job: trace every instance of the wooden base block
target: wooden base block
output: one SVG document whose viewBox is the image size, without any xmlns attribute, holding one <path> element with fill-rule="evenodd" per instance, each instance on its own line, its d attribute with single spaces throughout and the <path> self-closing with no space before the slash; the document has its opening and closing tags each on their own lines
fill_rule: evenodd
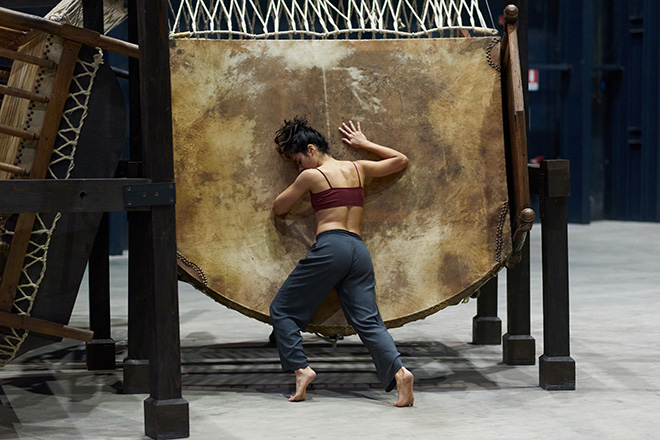
<svg viewBox="0 0 660 440">
<path fill-rule="evenodd" d="M 535 339 L 529 335 L 509 335 L 508 333 L 503 336 L 503 362 L 508 365 L 535 365 L 536 356 L 535 355 Z"/>
<path fill-rule="evenodd" d="M 149 361 L 140 359 L 130 359 L 126 358 L 123 363 L 123 394 L 149 394 Z"/>
<path fill-rule="evenodd" d="M 86 343 L 86 359 L 87 369 L 91 371 L 94 370 L 112 370 L 116 368 L 115 359 L 115 341 L 112 339 L 95 339 L 90 342 Z"/>
<path fill-rule="evenodd" d="M 576 386 L 575 382 L 576 376 L 576 372 L 575 361 L 569 356 L 562 356 L 550 357 L 546 355 L 542 355 L 539 359 L 539 386 L 546 390 L 575 390 Z"/>
<path fill-rule="evenodd" d="M 166 439 L 185 438 L 189 437 L 189 404 L 184 398 L 161 400 L 150 397 L 144 401 L 145 419 L 145 434 L 154 439 Z"/>
<path fill-rule="evenodd" d="M 498 345 L 502 343 L 502 323 L 500 318 L 496 317 L 483 317 L 475 316 L 473 319 L 473 344 L 484 345 Z"/>
</svg>

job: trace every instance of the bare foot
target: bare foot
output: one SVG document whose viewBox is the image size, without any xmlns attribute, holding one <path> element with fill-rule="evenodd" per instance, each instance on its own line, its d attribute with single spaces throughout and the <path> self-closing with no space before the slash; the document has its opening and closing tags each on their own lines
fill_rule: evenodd
<svg viewBox="0 0 660 440">
<path fill-rule="evenodd" d="M 292 402 L 305 400 L 306 396 L 306 389 L 309 384 L 316 378 L 316 373 L 308 366 L 302 369 L 295 370 L 296 380 L 296 391 L 295 395 L 290 396 L 288 400 Z"/>
<path fill-rule="evenodd" d="M 395 378 L 398 395 L 398 399 L 393 405 L 397 407 L 402 407 L 413 406 L 414 400 L 413 389 L 414 375 L 404 367 L 401 367 L 395 375 Z"/>
</svg>

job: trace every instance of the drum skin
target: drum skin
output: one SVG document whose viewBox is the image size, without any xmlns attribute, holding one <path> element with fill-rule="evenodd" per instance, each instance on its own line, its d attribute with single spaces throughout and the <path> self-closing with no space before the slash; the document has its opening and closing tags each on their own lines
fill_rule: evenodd
<svg viewBox="0 0 660 440">
<path fill-rule="evenodd" d="M 337 127 L 346 120 L 360 121 L 369 140 L 400 150 L 410 158 L 407 169 L 394 175 L 365 182 L 365 207 L 361 232 L 374 261 L 378 306 L 387 327 L 395 327 L 426 316 L 472 295 L 501 268 L 511 252 L 511 241 L 502 117 L 500 75 L 488 55 L 490 38 L 355 41 L 325 40 L 299 41 L 180 40 L 171 42 L 171 62 L 177 205 L 177 237 L 181 277 L 222 304 L 267 323 L 269 305 L 283 282 L 314 241 L 316 220 L 307 195 L 284 218 L 272 215 L 273 199 L 297 177 L 297 168 L 277 153 L 272 138 L 284 120 L 302 114 L 329 139 L 333 156 L 345 160 L 377 158 L 343 145 Z M 307 329 L 327 335 L 352 333 L 334 291 L 315 314 Z"/>
</svg>

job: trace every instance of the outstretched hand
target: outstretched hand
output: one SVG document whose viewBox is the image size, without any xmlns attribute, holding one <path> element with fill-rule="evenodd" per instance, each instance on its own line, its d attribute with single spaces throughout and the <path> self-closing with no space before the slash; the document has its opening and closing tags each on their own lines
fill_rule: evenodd
<svg viewBox="0 0 660 440">
<path fill-rule="evenodd" d="M 349 124 L 343 123 L 339 130 L 344 136 L 341 140 L 349 146 L 355 148 L 362 148 L 368 141 L 365 135 L 361 132 L 360 122 L 357 122 L 357 128 L 352 121 L 349 121 Z"/>
</svg>

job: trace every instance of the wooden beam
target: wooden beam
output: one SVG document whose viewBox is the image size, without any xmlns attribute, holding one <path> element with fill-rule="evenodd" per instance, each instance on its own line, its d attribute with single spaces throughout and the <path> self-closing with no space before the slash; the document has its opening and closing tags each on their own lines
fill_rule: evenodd
<svg viewBox="0 0 660 440">
<path fill-rule="evenodd" d="M 23 32 L 3 27 L 0 27 L 0 38 L 4 44 L 13 45 L 14 41 L 22 37 L 24 34 Z"/>
<path fill-rule="evenodd" d="M 136 393 L 143 394 L 149 394 L 149 346 L 150 340 L 147 330 L 147 293 L 149 281 L 145 278 L 141 268 L 142 264 L 148 260 L 148 242 L 144 233 L 150 221 L 148 212 L 128 212 L 128 249 L 128 330 L 127 357 L 124 361 L 123 368 L 124 394 Z M 141 121 L 139 60 L 131 57 L 128 61 L 129 71 L 129 101 L 130 105 L 129 116 L 130 160 L 141 164 L 142 160 L 141 141 Z M 128 0 L 128 40 L 133 43 L 138 43 L 137 14 L 137 0 Z M 129 168 L 129 177 L 141 176 L 141 170 Z"/>
<path fill-rule="evenodd" d="M 31 101 L 43 103 L 46 103 L 50 100 L 47 96 L 23 90 L 23 89 L 1 85 L 0 83 L 0 94 L 17 97 L 17 98 L 26 99 Z"/>
<path fill-rule="evenodd" d="M 69 89 L 78 56 L 82 44 L 71 41 L 65 41 L 62 51 L 59 67 L 56 74 L 49 103 L 47 107 L 42 128 L 36 150 L 35 156 L 31 170 L 30 177 L 32 178 L 41 179 L 45 177 L 48 169 L 65 104 L 69 94 Z"/>
<path fill-rule="evenodd" d="M 520 227 L 519 221 L 521 212 L 530 206 L 528 173 L 527 166 L 527 133 L 524 98 L 517 34 L 516 22 L 518 15 L 518 9 L 510 4 L 505 10 L 505 41 L 506 47 L 504 51 L 505 56 L 503 65 L 505 69 L 506 98 L 508 114 L 508 123 L 509 143 L 511 162 L 512 187 L 513 195 L 511 215 L 514 224 L 514 231 Z"/>
<path fill-rule="evenodd" d="M 526 128 L 523 88 L 520 67 L 520 58 L 517 35 L 518 8 L 510 4 L 504 11 L 505 25 L 501 51 L 501 61 L 503 77 L 503 87 L 505 106 L 503 110 L 508 152 L 507 165 L 511 183 L 510 192 L 512 230 L 514 234 L 514 253 L 507 264 L 507 332 L 503 338 L 503 360 L 508 365 L 533 365 L 535 361 L 535 339 L 531 336 L 530 313 L 530 275 L 529 240 L 525 239 L 527 235 L 524 231 L 533 222 L 533 211 L 529 210 L 529 181 L 527 165 Z"/>
<path fill-rule="evenodd" d="M 8 8 L 39 8 L 48 7 L 52 8 L 59 3 L 59 0 L 3 0 L 3 5 Z"/>
<path fill-rule="evenodd" d="M 43 33 L 39 31 L 33 29 L 27 31 L 23 33 L 23 36 L 19 37 L 14 43 L 12 49 L 17 50 L 21 47 L 27 44 L 31 41 Z"/>
<path fill-rule="evenodd" d="M 0 312 L 10 312 L 12 307 L 21 274 L 30 237 L 33 227 L 36 214 L 32 213 L 18 214 L 18 216 L 14 234 L 0 284 Z"/>
<path fill-rule="evenodd" d="M 135 58 L 139 57 L 139 49 L 136 45 L 103 35 L 91 30 L 77 27 L 66 24 L 62 24 L 35 16 L 0 7 L 0 25 L 11 28 L 21 30 L 30 30 L 34 29 L 56 35 L 68 40 L 108 50 Z"/>
<path fill-rule="evenodd" d="M 39 135 L 35 133 L 24 130 L 21 130 L 4 124 L 0 124 L 0 134 L 3 134 L 11 136 L 17 137 L 28 140 L 35 140 L 39 139 Z"/>
<path fill-rule="evenodd" d="M 56 69 L 58 64 L 53 61 L 37 57 L 13 50 L 0 47 L 0 56 L 10 59 L 40 66 L 41 67 L 52 69 Z"/>
<path fill-rule="evenodd" d="M 173 205 L 175 196 L 174 184 L 153 183 L 148 179 L 11 179 L 0 181 L 0 206 L 6 212 L 16 213 L 39 212 L 103 212 L 122 211 L 127 209 L 136 210 L 143 210 L 147 206 Z M 128 195 L 137 191 L 134 196 Z M 138 202 L 132 203 L 136 198 Z"/>
<path fill-rule="evenodd" d="M 34 15 L 24 13 L 1 7 L 0 8 L 0 25 L 5 27 L 22 31 L 29 31 L 32 29 L 37 29 L 41 31 L 56 35 L 61 27 L 59 23 L 41 18 Z"/>
<path fill-rule="evenodd" d="M 8 327 L 16 329 L 20 329 L 38 333 L 60 337 L 73 339 L 87 342 L 92 340 L 93 336 L 93 332 L 88 330 L 80 329 L 57 323 L 24 315 L 17 314 L 0 311 L 0 326 Z"/>
<path fill-rule="evenodd" d="M 16 166 L 11 164 L 0 162 L 0 170 L 8 172 L 15 175 L 24 176 L 28 176 L 29 172 L 26 168 Z"/>
</svg>

